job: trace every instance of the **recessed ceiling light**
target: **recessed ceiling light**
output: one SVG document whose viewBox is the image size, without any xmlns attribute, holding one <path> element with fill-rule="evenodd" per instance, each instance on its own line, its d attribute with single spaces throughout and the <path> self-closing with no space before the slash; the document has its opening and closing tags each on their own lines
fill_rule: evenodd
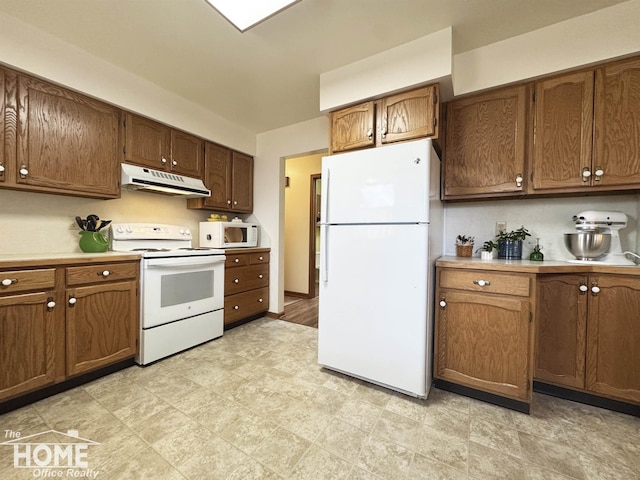
<svg viewBox="0 0 640 480">
<path fill-rule="evenodd" d="M 300 0 L 205 0 L 212 6 L 241 32 L 245 31 L 266 19 L 276 14 Z"/>
</svg>

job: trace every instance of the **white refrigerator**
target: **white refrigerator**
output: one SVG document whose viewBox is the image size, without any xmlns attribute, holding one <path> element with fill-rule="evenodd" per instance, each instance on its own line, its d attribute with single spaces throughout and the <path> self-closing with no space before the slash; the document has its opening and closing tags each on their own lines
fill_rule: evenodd
<svg viewBox="0 0 640 480">
<path fill-rule="evenodd" d="M 440 180 L 440 161 L 429 138 L 375 148 L 324 157 L 322 161 L 321 235 L 318 341 L 318 362 L 324 367 L 414 396 L 426 398 L 432 381 L 434 262 L 442 253 L 443 209 L 439 198 Z"/>
</svg>

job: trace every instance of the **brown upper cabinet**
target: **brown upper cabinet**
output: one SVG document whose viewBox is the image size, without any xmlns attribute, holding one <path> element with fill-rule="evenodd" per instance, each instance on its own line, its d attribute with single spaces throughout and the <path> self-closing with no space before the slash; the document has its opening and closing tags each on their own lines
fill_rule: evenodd
<svg viewBox="0 0 640 480">
<path fill-rule="evenodd" d="M 203 140 L 197 137 L 182 131 L 174 129 L 155 121 L 129 113 L 127 112 L 125 126 L 125 161 L 131 163 L 163 171 L 169 171 L 177 174 L 201 178 L 203 169 Z"/>
<path fill-rule="evenodd" d="M 439 103 L 439 85 L 435 84 L 383 98 L 378 100 L 373 100 L 332 112 L 330 116 L 331 130 L 331 153 L 337 153 L 352 150 L 383 145 L 383 144 L 426 137 L 438 138 L 440 104 Z"/>
<path fill-rule="evenodd" d="M 527 85 L 499 89 L 453 101 L 447 104 L 445 145 L 445 153 L 443 165 L 443 199 L 458 199 L 503 196 L 519 196 L 523 194 L 525 187 L 526 172 L 525 168 L 526 136 Z"/>
<path fill-rule="evenodd" d="M 531 185 L 530 193 L 559 192 L 640 189 L 640 157 L 637 147 L 640 136 L 640 59 L 634 59 L 603 66 L 597 69 L 568 74 L 536 82 Z"/>
<path fill-rule="evenodd" d="M 192 199 L 188 199 L 187 204 L 188 208 L 195 209 L 216 210 L 234 213 L 251 213 L 253 209 L 253 177 L 254 161 L 252 156 L 233 151 L 223 146 L 210 142 L 205 142 L 204 167 L 204 183 L 212 192 L 210 197 Z"/>
<path fill-rule="evenodd" d="M 11 70 L 1 72 L 5 79 L 5 113 L 3 117 L 6 132 L 4 158 L 0 156 L 4 169 L 0 176 L 3 186 L 17 189 L 98 198 L 118 198 L 120 193 L 120 137 L 119 132 L 120 110 L 112 106 L 58 86 Z"/>
<path fill-rule="evenodd" d="M 0 185 L 6 180 L 6 176 L 5 145 L 5 79 L 6 75 L 4 70 L 0 69 Z"/>
</svg>

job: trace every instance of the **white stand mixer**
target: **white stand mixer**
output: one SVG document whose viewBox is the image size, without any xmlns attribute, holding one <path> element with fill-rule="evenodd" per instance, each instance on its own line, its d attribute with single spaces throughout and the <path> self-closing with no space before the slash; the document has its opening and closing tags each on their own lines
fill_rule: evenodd
<svg viewBox="0 0 640 480">
<path fill-rule="evenodd" d="M 591 210 L 581 212 L 573 216 L 576 230 L 581 231 L 588 231 L 598 229 L 600 233 L 606 233 L 611 235 L 611 241 L 608 253 L 597 260 L 569 260 L 570 263 L 619 265 L 635 265 L 635 262 L 625 257 L 626 253 L 636 255 L 631 252 L 623 252 L 621 245 L 619 234 L 619 230 L 627 226 L 627 217 L 624 213 L 616 211 L 599 211 Z"/>
</svg>

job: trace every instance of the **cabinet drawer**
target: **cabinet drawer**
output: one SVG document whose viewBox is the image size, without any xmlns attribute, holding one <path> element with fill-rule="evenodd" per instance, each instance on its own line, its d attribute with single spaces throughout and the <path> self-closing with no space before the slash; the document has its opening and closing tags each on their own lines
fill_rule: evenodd
<svg viewBox="0 0 640 480">
<path fill-rule="evenodd" d="M 104 282 L 121 280 L 126 279 L 136 279 L 139 269 L 139 263 L 135 263 L 127 263 L 99 264 L 67 268 L 67 285 L 69 286 L 90 284 L 98 282 Z"/>
<path fill-rule="evenodd" d="M 225 272 L 225 295 L 228 295 L 254 289 L 268 286 L 269 282 L 269 275 L 268 264 L 249 266 L 230 270 Z"/>
<path fill-rule="evenodd" d="M 258 264 L 268 264 L 270 260 L 270 256 L 269 253 L 265 252 L 260 252 L 262 253 L 253 253 L 249 255 L 249 262 L 251 265 Z"/>
<path fill-rule="evenodd" d="M 0 272 L 0 295 L 24 291 L 51 289 L 55 287 L 55 269 L 50 269 L 27 270 L 7 271 Z"/>
<path fill-rule="evenodd" d="M 227 254 L 225 262 L 225 268 L 230 268 L 244 266 L 248 265 L 250 259 L 248 254 Z"/>
<path fill-rule="evenodd" d="M 236 321 L 268 310 L 269 302 L 268 296 L 269 290 L 267 286 L 256 290 L 253 290 L 225 297 L 224 306 L 224 323 L 228 324 Z"/>
<path fill-rule="evenodd" d="M 464 270 L 442 269 L 439 283 L 441 288 L 454 289 L 479 292 L 524 296 L 529 296 L 530 292 L 530 279 L 528 275 L 492 272 L 480 270 Z"/>
</svg>

